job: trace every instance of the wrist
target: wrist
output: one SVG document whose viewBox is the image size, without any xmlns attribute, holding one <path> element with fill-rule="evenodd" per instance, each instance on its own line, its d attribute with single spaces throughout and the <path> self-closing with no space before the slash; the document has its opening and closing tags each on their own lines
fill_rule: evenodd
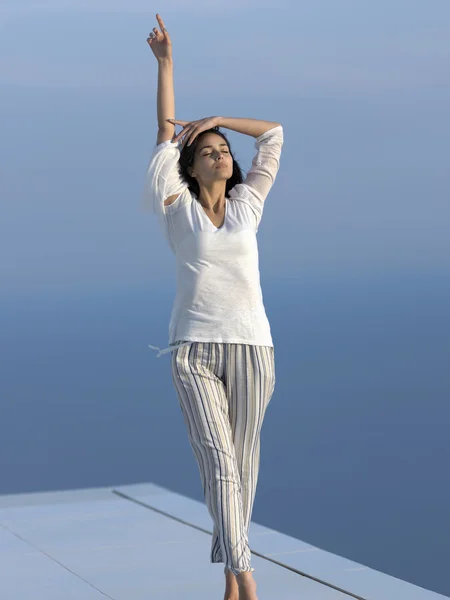
<svg viewBox="0 0 450 600">
<path fill-rule="evenodd" d="M 165 58 L 161 58 L 157 59 L 158 65 L 163 67 L 168 66 L 173 66 L 173 62 L 172 57 L 167 57 Z"/>
</svg>

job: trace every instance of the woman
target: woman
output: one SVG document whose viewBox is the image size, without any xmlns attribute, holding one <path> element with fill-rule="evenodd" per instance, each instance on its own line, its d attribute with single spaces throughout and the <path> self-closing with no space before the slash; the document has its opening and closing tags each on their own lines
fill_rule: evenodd
<svg viewBox="0 0 450 600">
<path fill-rule="evenodd" d="M 206 503 L 214 524 L 210 558 L 212 563 L 225 562 L 226 587 L 225 600 L 257 600 L 248 535 L 258 476 L 260 451 L 260 433 L 265 412 L 275 387 L 274 347 L 261 293 L 256 235 L 262 215 L 264 202 L 277 174 L 283 141 L 283 129 L 279 123 L 245 118 L 210 117 L 190 122 L 175 120 L 172 44 L 161 17 L 156 14 L 160 29 L 155 27 L 147 40 L 158 62 L 158 87 L 157 100 L 158 136 L 148 169 L 144 199 L 148 208 L 157 215 L 164 234 L 176 257 L 177 275 L 177 291 L 169 326 L 169 347 L 159 353 L 173 352 L 171 365 L 173 381 L 187 428 L 189 440 L 199 468 Z M 226 137 L 219 127 L 254 136 L 257 151 L 245 180 Z M 175 135 L 176 123 L 184 128 Z"/>
</svg>

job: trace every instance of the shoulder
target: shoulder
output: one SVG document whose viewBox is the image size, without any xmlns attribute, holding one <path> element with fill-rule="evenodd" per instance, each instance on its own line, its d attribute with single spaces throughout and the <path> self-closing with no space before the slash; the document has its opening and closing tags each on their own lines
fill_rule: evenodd
<svg viewBox="0 0 450 600">
<path fill-rule="evenodd" d="M 229 197 L 234 200 L 249 201 L 254 201 L 255 198 L 260 199 L 258 191 L 253 187 L 249 185 L 244 182 L 235 185 L 229 191 Z"/>
<path fill-rule="evenodd" d="M 153 148 L 152 155 L 155 156 L 160 154 L 171 153 L 176 153 L 180 156 L 180 146 L 179 142 L 173 144 L 172 140 L 167 140 L 155 145 Z"/>
</svg>

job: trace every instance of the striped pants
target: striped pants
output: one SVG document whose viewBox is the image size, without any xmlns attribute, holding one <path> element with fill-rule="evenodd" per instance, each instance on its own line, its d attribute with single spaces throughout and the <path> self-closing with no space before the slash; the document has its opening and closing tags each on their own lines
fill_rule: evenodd
<svg viewBox="0 0 450 600">
<path fill-rule="evenodd" d="M 253 571 L 248 540 L 248 532 L 257 484 L 260 459 L 260 434 L 265 412 L 275 388 L 275 364 L 273 347 L 242 344 L 207 342 L 192 342 L 191 344 L 174 350 L 172 354 L 172 376 L 187 429 L 188 436 L 199 470 L 206 504 L 214 525 L 210 556 L 210 563 L 222 562 L 236 575 L 243 571 Z"/>
</svg>

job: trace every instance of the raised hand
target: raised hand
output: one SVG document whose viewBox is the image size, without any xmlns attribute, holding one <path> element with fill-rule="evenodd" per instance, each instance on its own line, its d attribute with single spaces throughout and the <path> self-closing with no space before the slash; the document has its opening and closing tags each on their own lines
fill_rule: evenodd
<svg viewBox="0 0 450 600">
<path fill-rule="evenodd" d="M 208 117 L 198 120 L 192 121 L 191 122 L 173 119 L 166 119 L 173 124 L 182 126 L 183 128 L 172 140 L 173 143 L 177 143 L 179 139 L 183 137 L 182 146 L 190 145 L 201 132 L 219 125 L 220 118 L 216 116 Z"/>
<path fill-rule="evenodd" d="M 147 41 L 153 53 L 158 61 L 172 59 L 172 44 L 169 35 L 159 14 L 155 14 L 160 27 L 160 31 L 156 26 L 150 34 Z"/>
</svg>

